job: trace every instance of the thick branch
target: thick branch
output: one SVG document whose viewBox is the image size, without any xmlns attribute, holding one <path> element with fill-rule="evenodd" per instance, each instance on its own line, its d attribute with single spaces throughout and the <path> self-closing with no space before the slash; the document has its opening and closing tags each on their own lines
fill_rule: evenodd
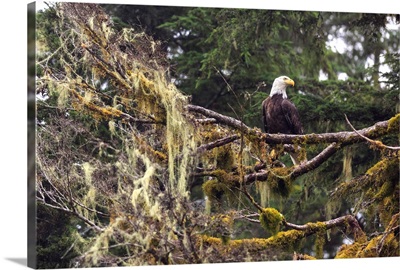
<svg viewBox="0 0 400 270">
<path fill-rule="evenodd" d="M 365 234 L 359 225 L 359 224 L 355 217 L 351 215 L 347 215 L 338 218 L 322 222 L 321 223 L 326 227 L 323 229 L 329 229 L 340 226 L 349 225 L 352 230 L 355 240 L 359 239 L 361 237 L 365 237 Z M 315 223 L 308 223 L 304 225 L 298 225 L 294 224 L 284 221 L 284 225 L 289 228 L 302 231 L 306 231 L 308 235 L 315 233 L 318 229 L 318 227 L 313 225 L 315 225 Z"/>
<path fill-rule="evenodd" d="M 361 137 L 373 145 L 380 149 L 384 149 L 395 150 L 400 150 L 400 147 L 396 147 L 384 145 L 381 141 L 378 141 L 372 140 L 362 134 L 358 132 L 350 122 L 346 114 L 345 117 L 346 121 L 351 128 L 356 133 Z"/>
<path fill-rule="evenodd" d="M 292 177 L 297 177 L 308 172 L 317 168 L 318 167 L 329 158 L 338 151 L 341 147 L 342 146 L 338 143 L 334 142 L 335 143 L 332 143 L 317 155 L 315 157 L 308 161 L 295 167 L 292 173 Z"/>
<path fill-rule="evenodd" d="M 227 244 L 223 244 L 222 239 L 214 237 L 202 236 L 203 243 L 217 249 L 222 253 L 227 252 L 231 253 L 244 248 L 250 252 L 256 252 L 270 248 L 285 248 L 292 245 L 304 238 L 317 233 L 322 230 L 326 230 L 335 227 L 349 225 L 352 230 L 355 239 L 360 239 L 365 238 L 365 234 L 361 229 L 356 219 L 352 215 L 348 215 L 324 222 L 310 223 L 303 225 L 296 225 L 285 222 L 286 226 L 293 229 L 288 231 L 283 231 L 269 238 L 256 238 L 250 239 L 230 240 Z"/>
<path fill-rule="evenodd" d="M 223 124 L 238 130 L 245 135 L 251 135 L 252 139 L 258 139 L 270 144 L 291 144 L 296 143 L 305 144 L 328 143 L 332 143 L 319 154 L 309 161 L 298 166 L 291 172 L 290 177 L 296 177 L 308 172 L 316 168 L 339 150 L 343 146 L 363 141 L 363 136 L 371 138 L 377 138 L 397 130 L 395 127 L 399 117 L 399 114 L 388 120 L 379 122 L 369 127 L 351 132 L 346 131 L 333 133 L 311 134 L 300 135 L 282 134 L 271 134 L 263 133 L 255 129 L 250 128 L 242 122 L 234 118 L 222 115 L 218 113 L 199 106 L 191 105 L 185 106 L 189 111 L 201 114 L 206 117 L 215 119 L 217 123 Z M 258 172 L 263 166 L 265 169 L 266 164 L 256 169 L 258 171 L 245 176 L 244 181 L 247 184 L 257 181 L 266 181 L 268 177 L 269 171 L 264 171 Z M 200 150 L 206 149 L 206 144 Z M 218 145 L 219 142 L 214 145 Z"/>
<path fill-rule="evenodd" d="M 319 166 L 334 154 L 340 149 L 340 145 L 337 143 L 332 143 L 312 159 L 298 166 L 294 167 L 293 171 L 291 172 L 289 176 L 294 178 L 313 170 Z M 244 181 L 247 185 L 255 181 L 266 181 L 268 178 L 269 171 L 260 171 L 262 172 L 257 172 L 249 174 L 245 176 Z M 267 164 L 263 164 L 264 169 Z M 258 170 L 262 169 L 259 165 Z"/>
<path fill-rule="evenodd" d="M 327 143 L 340 142 L 343 144 L 350 144 L 363 141 L 363 138 L 358 134 L 360 134 L 369 138 L 375 138 L 380 137 L 396 130 L 389 129 L 389 121 L 396 121 L 399 116 L 395 115 L 392 119 L 375 123 L 374 125 L 357 131 L 358 132 L 350 131 L 345 131 L 332 133 L 328 133 L 314 134 L 316 133 L 302 135 L 282 134 L 269 134 L 258 131 L 249 127 L 242 122 L 234 118 L 226 116 L 199 106 L 191 105 L 187 105 L 186 107 L 189 111 L 201 114 L 207 117 L 216 119 L 218 123 L 226 125 L 241 131 L 246 135 L 254 135 L 260 139 L 270 144 L 291 144 L 295 143 L 308 144 Z"/>
<path fill-rule="evenodd" d="M 273 134 L 264 134 L 266 142 L 272 144 L 279 144 L 286 143 L 290 144 L 295 142 L 303 144 L 314 144 L 323 142 L 328 143 L 336 142 L 340 142 L 343 144 L 350 144 L 359 142 L 363 140 L 359 135 L 367 136 L 370 138 L 376 138 L 388 134 L 389 120 L 378 122 L 370 127 L 359 130 L 357 132 L 353 132 L 345 131 L 333 133 L 310 134 L 300 135 Z"/>
<path fill-rule="evenodd" d="M 360 237 L 365 237 L 365 233 L 361 228 L 357 220 L 354 216 L 350 215 L 345 215 L 347 216 L 342 216 L 334 219 L 321 222 L 317 222 L 323 225 L 324 230 L 330 229 L 341 226 L 350 226 L 354 237 L 357 241 Z M 307 236 L 311 235 L 315 233 L 322 228 L 321 226 L 317 226 L 316 227 L 317 223 L 309 223 L 302 225 L 298 225 L 287 222 L 285 219 L 282 224 L 288 228 L 300 231 L 305 231 Z M 260 223 L 259 219 L 260 214 L 254 214 L 241 216 L 238 218 L 243 218 L 252 222 L 256 223 Z M 256 217 L 257 219 L 251 219 Z"/>
</svg>

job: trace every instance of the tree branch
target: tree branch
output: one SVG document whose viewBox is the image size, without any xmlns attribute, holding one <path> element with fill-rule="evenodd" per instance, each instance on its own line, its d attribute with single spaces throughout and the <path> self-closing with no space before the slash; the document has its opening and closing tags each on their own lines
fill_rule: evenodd
<svg viewBox="0 0 400 270">
<path fill-rule="evenodd" d="M 325 226 L 325 229 L 329 229 L 340 226 L 349 225 L 352 230 L 353 235 L 355 239 L 356 240 L 362 237 L 366 237 L 364 232 L 361 228 L 357 220 L 354 216 L 350 215 L 345 215 L 347 216 L 342 216 L 338 218 L 322 222 Z M 298 225 L 290 223 L 285 220 L 283 221 L 284 225 L 289 228 L 302 231 L 306 231 L 308 235 L 315 233 L 317 231 L 318 227 L 314 226 L 316 224 L 314 223 L 308 223 L 304 225 Z"/>
<path fill-rule="evenodd" d="M 400 116 L 398 114 L 390 119 L 385 121 L 378 122 L 371 126 L 357 131 L 346 131 L 331 133 L 295 135 L 291 134 L 273 134 L 263 133 L 255 129 L 250 128 L 242 122 L 234 118 L 220 114 L 196 105 L 187 105 L 186 107 L 189 111 L 201 114 L 207 117 L 216 119 L 218 123 L 223 124 L 243 132 L 244 135 L 252 135 L 270 144 L 291 144 L 295 143 L 308 144 L 327 143 L 340 142 L 343 144 L 350 144 L 359 142 L 363 140 L 359 134 L 372 138 L 380 137 L 394 131 L 389 126 L 389 121 L 395 121 Z"/>
<path fill-rule="evenodd" d="M 244 248 L 251 252 L 255 252 L 267 249 L 268 248 L 275 248 L 279 247 L 284 248 L 288 245 L 293 245 L 293 243 L 297 242 L 304 238 L 319 232 L 321 229 L 326 230 L 334 227 L 343 226 L 350 226 L 355 239 L 361 239 L 365 238 L 365 234 L 360 227 L 356 219 L 352 215 L 347 215 L 329 221 L 313 223 L 308 223 L 304 225 L 297 225 L 285 222 L 283 223 L 287 226 L 293 229 L 288 231 L 282 231 L 275 235 L 268 238 L 258 238 L 248 239 L 230 240 L 227 244 L 223 244 L 222 239 L 220 238 L 206 236 L 202 236 L 203 243 L 211 246 L 221 251 L 231 253 Z"/>
<path fill-rule="evenodd" d="M 354 216 L 350 215 L 345 215 L 347 216 L 342 216 L 334 219 L 321 222 L 325 227 L 323 229 L 331 229 L 335 227 L 342 226 L 350 226 L 355 240 L 359 239 L 361 237 L 365 237 L 365 233 L 361 228 L 357 220 Z M 299 225 L 288 222 L 284 219 L 282 224 L 288 228 L 300 231 L 305 231 L 307 236 L 311 235 L 317 232 L 319 229 L 315 222 L 302 225 Z M 257 213 L 255 214 L 239 216 L 238 218 L 243 218 L 251 222 L 256 223 L 260 223 L 259 218 L 260 214 Z M 256 217 L 258 219 L 252 219 Z"/>
<path fill-rule="evenodd" d="M 94 229 L 99 232 L 105 231 L 104 230 L 104 229 L 98 226 L 93 222 L 87 218 L 77 212 L 70 209 L 57 206 L 44 202 L 45 201 L 39 198 L 37 199 L 44 205 L 48 207 L 62 211 L 70 214 L 74 215 L 86 223 Z"/>
<path fill-rule="evenodd" d="M 225 145 L 238 139 L 239 139 L 239 136 L 237 135 L 231 135 L 233 136 L 228 136 L 217 140 L 209 143 L 208 144 L 204 144 L 198 147 L 197 149 L 197 153 L 203 153 L 204 151 L 211 150 L 211 149 Z"/>
<path fill-rule="evenodd" d="M 380 149 L 381 149 L 400 150 L 400 147 L 394 147 L 385 145 L 380 141 L 375 141 L 370 139 L 357 131 L 354 127 L 350 122 L 346 114 L 345 113 L 345 117 L 346 121 L 348 124 L 352 129 L 355 133 L 370 143 Z"/>
<path fill-rule="evenodd" d="M 295 167 L 292 173 L 292 177 L 297 177 L 310 171 L 315 169 L 321 165 L 324 162 L 334 154 L 341 148 L 341 144 L 334 142 L 327 147 L 317 155 L 315 157 L 308 161 Z"/>
<path fill-rule="evenodd" d="M 289 176 L 294 178 L 313 170 L 319 166 L 334 154 L 341 148 L 341 145 L 337 143 L 332 143 L 312 159 L 298 166 L 294 167 L 293 171 L 291 172 Z M 260 171 L 262 172 L 257 172 L 246 175 L 244 179 L 244 183 L 249 184 L 255 181 L 266 181 L 270 172 L 268 171 Z M 258 165 L 256 170 L 260 170 L 266 167 L 266 165 L 264 162 L 263 166 Z"/>
<path fill-rule="evenodd" d="M 231 117 L 220 114 L 211 110 L 209 110 L 200 106 L 193 105 L 189 104 L 190 105 L 186 105 L 186 109 L 188 109 L 188 111 L 198 113 L 203 115 L 209 118 L 213 118 L 217 120 L 218 123 L 226 125 L 232 127 L 241 131 L 245 133 L 245 134 L 252 133 L 256 132 L 239 120 L 236 119 Z"/>
</svg>

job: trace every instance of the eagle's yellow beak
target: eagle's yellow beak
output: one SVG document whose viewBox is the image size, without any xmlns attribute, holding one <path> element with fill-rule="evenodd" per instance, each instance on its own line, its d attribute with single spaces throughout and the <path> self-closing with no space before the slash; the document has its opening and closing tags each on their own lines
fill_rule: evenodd
<svg viewBox="0 0 400 270">
<path fill-rule="evenodd" d="M 289 78 L 285 80 L 285 83 L 288 85 L 294 86 L 295 84 L 295 82 L 291 79 Z"/>
</svg>

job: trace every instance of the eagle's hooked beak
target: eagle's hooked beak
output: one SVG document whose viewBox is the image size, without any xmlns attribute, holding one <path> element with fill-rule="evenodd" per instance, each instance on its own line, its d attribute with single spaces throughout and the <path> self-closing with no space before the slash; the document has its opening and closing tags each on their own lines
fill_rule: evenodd
<svg viewBox="0 0 400 270">
<path fill-rule="evenodd" d="M 292 79 L 288 78 L 289 79 L 285 79 L 285 83 L 288 85 L 290 85 L 294 87 L 295 83 Z"/>
</svg>

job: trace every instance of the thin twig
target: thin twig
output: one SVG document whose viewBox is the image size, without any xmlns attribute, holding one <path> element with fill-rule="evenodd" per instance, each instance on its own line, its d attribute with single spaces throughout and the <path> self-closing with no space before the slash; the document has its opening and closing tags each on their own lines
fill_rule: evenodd
<svg viewBox="0 0 400 270">
<path fill-rule="evenodd" d="M 350 122 L 346 114 L 344 115 L 347 123 L 355 133 L 370 143 L 377 147 L 381 149 L 384 149 L 397 150 L 395 151 L 400 150 L 400 147 L 398 147 L 388 146 L 384 144 L 380 141 L 370 139 L 362 134 L 354 128 L 354 127 Z"/>
<path fill-rule="evenodd" d="M 263 209 L 254 199 L 249 193 L 246 188 L 246 185 L 243 185 L 241 189 L 239 189 L 250 201 L 261 213 L 263 210 Z"/>
<path fill-rule="evenodd" d="M 222 146 L 232 142 L 240 138 L 239 137 L 238 135 L 231 135 L 233 136 L 228 136 L 217 140 L 206 144 L 204 144 L 198 147 L 196 152 L 198 153 L 202 153 L 205 151 L 210 150 L 214 148 Z"/>
</svg>

